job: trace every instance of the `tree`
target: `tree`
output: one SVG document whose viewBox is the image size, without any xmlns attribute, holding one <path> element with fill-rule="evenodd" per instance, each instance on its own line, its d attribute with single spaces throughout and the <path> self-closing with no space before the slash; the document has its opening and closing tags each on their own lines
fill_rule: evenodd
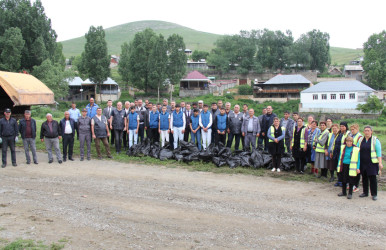
<svg viewBox="0 0 386 250">
<path fill-rule="evenodd" d="M 168 72 L 168 77 L 171 83 L 174 84 L 179 83 L 182 78 L 185 74 L 186 70 L 186 66 L 187 58 L 185 52 L 185 44 L 182 37 L 180 35 L 174 34 L 170 36 L 169 36 L 167 40 L 167 46 L 169 54 L 168 67 L 167 66 Z"/>
<path fill-rule="evenodd" d="M 0 68 L 7 71 L 16 71 L 20 69 L 21 61 L 21 55 L 25 42 L 23 39 L 21 32 L 19 28 L 15 27 L 16 28 L 10 28 L 5 31 L 3 36 L 0 39 L 0 49 L 1 53 L 0 58 Z"/>
<path fill-rule="evenodd" d="M 291 63 L 291 64 L 295 64 L 295 68 L 297 69 L 301 68 L 305 68 L 305 69 L 310 67 L 311 57 L 309 50 L 310 52 L 310 45 L 311 47 L 310 41 L 306 35 L 302 34 L 298 40 L 292 45 L 289 51 L 289 55 L 288 56 Z"/>
<path fill-rule="evenodd" d="M 110 75 L 110 57 L 107 50 L 107 44 L 105 38 L 105 33 L 102 26 L 95 27 L 91 26 L 87 34 L 85 34 L 86 41 L 84 53 L 83 51 L 82 56 L 82 67 L 83 73 L 87 75 L 91 81 L 97 84 L 97 88 L 99 91 L 100 97 L 100 101 L 102 101 L 102 94 L 101 87 L 103 83 Z"/>
<path fill-rule="evenodd" d="M 364 48 L 364 60 L 362 63 L 363 68 L 366 73 L 366 79 L 369 85 L 373 88 L 378 90 L 381 89 L 386 89 L 386 31 L 384 30 L 378 34 L 374 34 L 369 37 L 367 42 L 365 42 L 363 46 Z"/>
<path fill-rule="evenodd" d="M 72 79 L 76 74 L 71 70 L 64 70 L 64 68 L 61 64 L 57 63 L 52 63 L 50 59 L 46 59 L 40 66 L 34 66 L 32 74 L 37 78 L 47 85 L 47 87 L 51 89 L 54 93 L 56 98 L 61 98 L 67 96 L 68 92 L 68 84 L 67 79 Z"/>
<path fill-rule="evenodd" d="M 365 104 L 358 104 L 357 106 L 357 110 L 360 110 L 365 113 L 376 113 L 384 110 L 384 104 L 380 101 L 376 95 L 371 95 L 367 100 Z"/>
<path fill-rule="evenodd" d="M 205 60 L 208 58 L 209 54 L 209 52 L 205 51 L 194 50 L 192 54 L 192 57 L 193 61 L 197 62 L 198 61 L 202 59 L 206 59 Z"/>
<path fill-rule="evenodd" d="M 320 72 L 324 72 L 326 68 L 326 64 L 330 64 L 331 59 L 329 51 L 330 47 L 329 42 L 329 34 L 324 32 L 324 33 L 319 30 L 314 29 L 306 34 L 309 40 L 310 46 L 309 52 L 311 56 L 310 69 L 313 70 L 319 70 Z"/>
<path fill-rule="evenodd" d="M 165 81 L 167 77 L 167 64 L 168 60 L 167 53 L 167 44 L 163 36 L 160 34 L 159 36 L 152 38 L 155 39 L 154 44 L 154 46 L 151 52 L 150 57 L 151 58 L 149 68 L 151 69 L 149 78 L 150 82 L 154 82 L 157 83 L 158 97 L 158 101 L 156 102 L 159 102 L 160 96 L 160 91 L 161 83 L 162 85 Z"/>
<path fill-rule="evenodd" d="M 121 51 L 120 60 L 118 66 L 118 72 L 126 86 L 126 89 L 128 89 L 128 85 L 130 78 L 130 73 L 129 75 L 130 69 L 129 70 L 130 51 L 130 47 L 128 43 L 126 41 L 121 47 Z"/>
<path fill-rule="evenodd" d="M 22 69 L 32 70 L 33 66 L 39 65 L 48 58 L 54 61 L 55 52 L 57 46 L 56 42 L 57 36 L 55 31 L 51 27 L 51 20 L 45 15 L 44 8 L 40 0 L 36 0 L 31 4 L 31 0 L 2 0 L 0 3 L 0 36 L 4 35 L 5 31 L 12 27 L 17 27 L 20 29 L 23 39 L 25 42 L 21 55 L 21 62 L 19 70 Z M 0 48 L 0 55 L 2 52 Z"/>
</svg>

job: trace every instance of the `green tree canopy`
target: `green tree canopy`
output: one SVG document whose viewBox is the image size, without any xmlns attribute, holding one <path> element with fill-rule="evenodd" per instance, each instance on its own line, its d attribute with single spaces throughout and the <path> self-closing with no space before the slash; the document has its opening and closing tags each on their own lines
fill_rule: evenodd
<svg viewBox="0 0 386 250">
<path fill-rule="evenodd" d="M 209 55 L 209 52 L 205 51 L 194 50 L 192 54 L 192 57 L 193 61 L 197 62 L 202 59 L 205 59 L 206 60 Z"/>
<path fill-rule="evenodd" d="M 186 69 L 187 58 L 185 53 L 185 49 L 186 47 L 182 36 L 175 34 L 173 34 L 167 38 L 167 46 L 169 54 L 168 61 L 168 68 L 167 66 L 168 72 L 168 79 L 169 77 L 171 83 L 174 84 L 179 84 L 181 78 L 185 75 Z"/>
<path fill-rule="evenodd" d="M 384 110 L 384 104 L 380 101 L 376 95 L 371 95 L 367 100 L 365 104 L 358 104 L 357 109 L 360 110 L 365 113 L 376 113 Z"/>
<path fill-rule="evenodd" d="M 162 85 L 167 77 L 167 64 L 168 60 L 167 51 L 167 43 L 162 35 L 160 33 L 160 35 L 153 38 L 154 39 L 155 39 L 153 48 L 150 55 L 151 59 L 149 63 L 149 68 L 151 69 L 149 79 L 150 82 L 152 82 L 156 83 L 158 92 L 158 101 L 159 103 L 160 95 L 160 89 Z"/>
<path fill-rule="evenodd" d="M 19 28 L 15 27 L 16 28 L 10 28 L 5 31 L 4 34 L 0 39 L 0 49 L 1 53 L 0 58 L 0 69 L 8 71 L 17 71 L 20 69 L 21 63 L 22 50 L 24 46 L 25 42 L 23 39 L 21 32 Z"/>
<path fill-rule="evenodd" d="M 130 47 L 128 43 L 126 41 L 121 47 L 121 51 L 120 60 L 118 66 L 118 72 L 120 75 L 122 79 L 122 80 L 126 85 L 127 88 L 130 78 L 130 71 L 129 67 L 130 53 Z"/>
<path fill-rule="evenodd" d="M 373 88 L 378 90 L 381 89 L 383 90 L 386 89 L 386 31 L 384 30 L 378 34 L 374 34 L 369 37 L 367 42 L 364 43 L 364 60 L 362 63 L 363 68 L 366 72 L 366 79 L 369 85 Z"/>
<path fill-rule="evenodd" d="M 329 40 L 330 37 L 328 33 L 324 32 L 322 32 L 319 30 L 314 29 L 306 34 L 309 40 L 310 45 L 309 52 L 311 56 L 310 69 L 313 70 L 319 70 L 320 72 L 324 72 L 326 68 L 326 64 L 330 64 L 331 60 L 329 50 L 330 49 Z"/>
</svg>

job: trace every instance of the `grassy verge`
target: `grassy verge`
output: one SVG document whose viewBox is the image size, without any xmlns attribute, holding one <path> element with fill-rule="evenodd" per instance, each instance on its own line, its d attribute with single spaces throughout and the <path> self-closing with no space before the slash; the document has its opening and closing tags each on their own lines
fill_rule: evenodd
<svg viewBox="0 0 386 250">
<path fill-rule="evenodd" d="M 23 249 L 38 250 L 60 250 L 64 248 L 64 244 L 61 244 L 64 242 L 52 243 L 50 244 L 52 245 L 45 245 L 42 241 L 38 241 L 29 239 L 18 239 L 14 241 L 10 242 L 8 240 L 4 239 L 0 239 L 0 249 L 3 250 L 19 250 Z"/>
</svg>

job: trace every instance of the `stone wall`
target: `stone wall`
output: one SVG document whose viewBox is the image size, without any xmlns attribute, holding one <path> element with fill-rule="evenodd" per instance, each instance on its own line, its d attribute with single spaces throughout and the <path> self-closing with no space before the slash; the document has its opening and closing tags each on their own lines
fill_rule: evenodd
<svg viewBox="0 0 386 250">
<path fill-rule="evenodd" d="M 307 120 L 307 116 L 310 115 L 314 115 L 315 119 L 318 121 L 324 121 L 328 118 L 330 118 L 334 121 L 341 121 L 345 119 L 378 119 L 380 115 L 378 114 L 352 114 L 332 113 L 328 113 L 308 112 L 299 112 L 300 116 L 305 118 L 305 122 Z"/>
</svg>

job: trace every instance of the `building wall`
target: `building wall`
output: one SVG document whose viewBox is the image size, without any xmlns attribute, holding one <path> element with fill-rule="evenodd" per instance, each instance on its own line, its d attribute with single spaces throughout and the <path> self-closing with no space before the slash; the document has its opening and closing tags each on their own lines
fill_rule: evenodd
<svg viewBox="0 0 386 250">
<path fill-rule="evenodd" d="M 180 97 L 192 97 L 196 96 L 205 95 L 210 93 L 210 90 L 209 89 L 203 90 L 188 90 L 180 89 L 179 94 Z"/>
</svg>

